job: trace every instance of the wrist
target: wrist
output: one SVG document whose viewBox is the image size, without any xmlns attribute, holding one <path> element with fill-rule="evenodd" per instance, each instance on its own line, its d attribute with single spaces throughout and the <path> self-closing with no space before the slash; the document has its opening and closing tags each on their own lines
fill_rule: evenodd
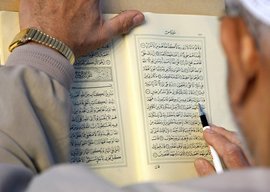
<svg viewBox="0 0 270 192">
<path fill-rule="evenodd" d="M 32 42 L 38 43 L 51 48 L 58 52 L 68 60 L 72 64 L 74 64 L 75 60 L 75 57 L 73 51 L 63 42 L 45 33 L 38 29 L 34 28 L 27 28 L 18 33 L 12 42 L 9 47 L 9 50 L 12 52 L 15 48 L 27 43 Z"/>
</svg>

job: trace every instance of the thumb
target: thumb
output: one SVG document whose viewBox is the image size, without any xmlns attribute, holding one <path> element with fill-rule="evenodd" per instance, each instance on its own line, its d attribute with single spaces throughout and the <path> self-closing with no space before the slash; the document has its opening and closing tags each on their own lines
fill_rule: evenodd
<svg viewBox="0 0 270 192">
<path fill-rule="evenodd" d="M 239 143 L 232 143 L 235 142 L 233 138 L 228 139 L 226 136 L 234 136 L 231 134 L 227 134 L 225 137 L 225 131 L 221 131 L 220 128 L 214 127 L 210 128 L 212 129 L 206 129 L 203 134 L 204 134 L 205 141 L 214 148 L 222 159 L 228 169 L 237 169 L 249 166 L 249 163 L 243 151 L 239 145 L 237 144 Z"/>
<path fill-rule="evenodd" d="M 141 12 L 133 10 L 129 10 L 131 11 L 126 11 L 121 13 L 113 18 L 107 21 L 103 24 L 103 26 L 101 34 L 101 39 L 105 42 L 103 43 L 110 41 L 113 37 L 124 34 L 128 33 L 130 30 L 139 25 L 143 23 L 144 19 L 144 15 Z"/>
<path fill-rule="evenodd" d="M 208 161 L 202 158 L 199 158 L 195 160 L 194 165 L 198 175 L 201 176 L 207 176 L 215 173 L 215 170 L 212 164 Z"/>
</svg>

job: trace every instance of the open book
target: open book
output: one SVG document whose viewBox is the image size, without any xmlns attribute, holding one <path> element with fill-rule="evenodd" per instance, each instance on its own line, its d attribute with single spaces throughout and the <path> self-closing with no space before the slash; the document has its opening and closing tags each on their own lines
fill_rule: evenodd
<svg viewBox="0 0 270 192">
<path fill-rule="evenodd" d="M 171 181 L 191 178 L 197 176 L 193 164 L 194 160 L 199 157 L 211 158 L 208 147 L 202 137 L 202 129 L 198 112 L 198 102 L 203 105 L 208 114 L 209 121 L 233 130 L 233 126 L 228 106 L 226 90 L 226 67 L 219 41 L 219 26 L 217 17 L 209 16 L 174 15 L 146 13 L 146 23 L 135 29 L 129 34 L 115 40 L 85 57 L 79 58 L 75 65 L 75 80 L 70 93 L 73 103 L 73 113 L 71 121 L 71 162 L 78 163 L 86 163 L 97 172 L 118 185 L 126 185 L 134 183 L 150 181 Z"/>
<path fill-rule="evenodd" d="M 226 68 L 219 41 L 219 25 L 217 17 L 203 16 L 165 15 L 146 13 L 146 23 L 122 38 L 118 39 L 88 56 L 79 59 L 76 65 L 75 83 L 71 91 L 71 96 L 74 102 L 74 112 L 72 117 L 71 134 L 72 153 L 70 158 L 74 162 L 85 162 L 111 180 L 121 185 L 135 182 L 148 181 L 185 179 L 196 176 L 193 164 L 194 160 L 199 157 L 211 158 L 207 147 L 202 137 L 202 129 L 198 114 L 198 102 L 204 105 L 209 117 L 210 122 L 230 128 L 232 127 L 227 101 L 226 86 Z"/>
</svg>

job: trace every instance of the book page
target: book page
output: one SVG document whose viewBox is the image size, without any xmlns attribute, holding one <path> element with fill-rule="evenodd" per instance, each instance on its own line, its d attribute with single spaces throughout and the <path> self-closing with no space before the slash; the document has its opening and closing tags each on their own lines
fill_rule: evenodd
<svg viewBox="0 0 270 192">
<path fill-rule="evenodd" d="M 0 54 L 1 61 L 0 64 L 3 65 L 6 61 L 10 53 L 8 49 L 9 44 L 11 43 L 16 34 L 20 31 L 19 26 L 19 19 L 18 12 L 14 12 L 0 11 Z"/>
<path fill-rule="evenodd" d="M 116 73 L 116 65 L 118 65 L 115 58 L 115 52 L 123 53 L 121 58 L 125 64 L 124 50 L 119 49 L 123 43 L 120 39 L 120 42 L 112 42 L 96 51 L 93 52 L 86 57 L 80 58 L 75 65 L 75 79 L 71 91 L 71 96 L 73 103 L 73 112 L 71 120 L 71 131 L 70 135 L 71 141 L 71 163 L 86 163 L 92 169 L 110 181 L 121 186 L 136 182 L 135 156 L 131 138 L 132 134 L 130 129 L 130 123 L 125 110 L 125 105 L 131 108 L 124 100 L 120 99 L 120 92 L 118 76 Z M 121 95 L 121 98 L 128 97 Z M 127 93 L 129 90 L 125 90 Z"/>
<path fill-rule="evenodd" d="M 71 90 L 71 98 L 73 102 L 73 112 L 71 120 L 70 139 L 71 137 L 71 163 L 86 163 L 99 174 L 117 185 L 122 186 L 138 182 L 137 163 L 139 162 L 137 158 L 139 152 L 135 141 L 137 133 L 136 127 L 137 123 L 138 110 L 136 110 L 136 103 L 137 93 L 134 92 L 130 77 L 130 65 L 128 65 L 128 53 L 126 50 L 126 44 L 124 38 L 120 37 L 119 39 L 115 39 L 105 46 L 95 51 L 84 57 L 79 58 L 74 65 L 75 71 L 75 76 L 74 83 Z M 106 15 L 106 17 L 111 17 L 114 15 Z"/>
<path fill-rule="evenodd" d="M 138 168 L 140 173 L 139 178 L 140 181 L 156 181 L 158 180 L 167 181 L 186 179 L 197 176 L 193 164 L 194 160 L 199 157 L 211 158 L 208 148 L 202 137 L 202 129 L 198 114 L 198 103 L 202 104 L 207 112 L 210 122 L 219 124 L 225 115 L 230 116 L 227 104 L 225 80 L 226 72 L 224 59 L 219 44 L 218 17 L 200 16 L 163 15 L 147 13 L 146 16 L 146 21 L 144 25 L 135 29 L 132 33 L 127 36 L 128 48 L 130 53 L 129 62 L 132 66 L 134 72 L 132 78 L 137 91 L 140 95 L 138 98 L 141 113 L 141 117 L 138 123 L 138 132 L 140 140 L 137 141 L 141 151 L 140 164 Z M 223 122 L 223 126 L 231 125 L 230 118 L 227 118 L 228 122 Z M 220 104 L 217 108 L 216 104 Z"/>
</svg>

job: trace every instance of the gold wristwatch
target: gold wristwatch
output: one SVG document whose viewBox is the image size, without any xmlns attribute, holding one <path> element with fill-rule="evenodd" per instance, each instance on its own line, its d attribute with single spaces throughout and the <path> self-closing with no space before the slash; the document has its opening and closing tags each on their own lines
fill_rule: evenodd
<svg viewBox="0 0 270 192">
<path fill-rule="evenodd" d="M 28 28 L 21 31 L 21 32 L 17 34 L 12 42 L 9 47 L 9 51 L 12 52 L 15 48 L 24 44 L 32 41 L 49 47 L 57 51 L 63 55 L 64 57 L 68 59 L 71 64 L 74 64 L 75 60 L 75 57 L 71 49 L 66 45 L 62 42 L 52 37 L 37 29 L 33 28 Z"/>
</svg>

